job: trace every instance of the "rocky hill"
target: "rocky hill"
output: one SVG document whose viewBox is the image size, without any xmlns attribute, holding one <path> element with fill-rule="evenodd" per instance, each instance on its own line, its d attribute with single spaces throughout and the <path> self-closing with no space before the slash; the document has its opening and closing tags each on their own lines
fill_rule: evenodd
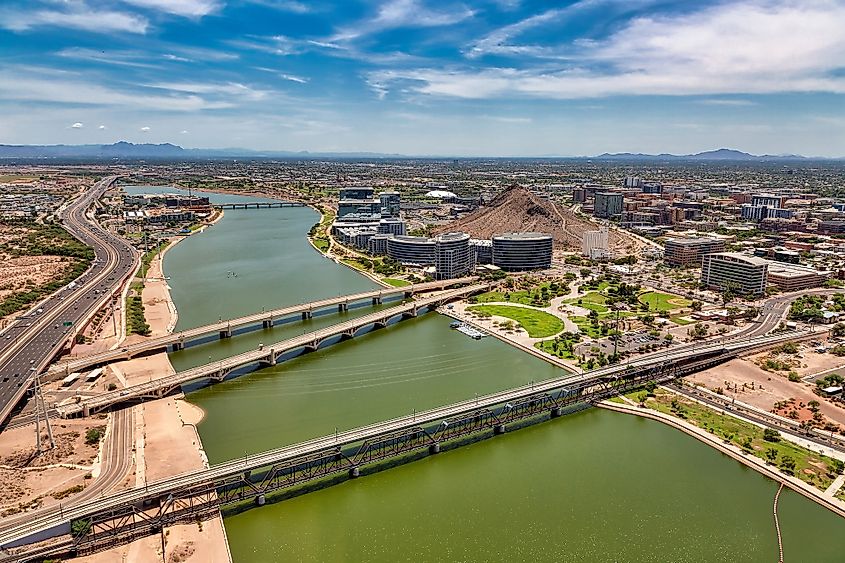
<svg viewBox="0 0 845 563">
<path fill-rule="evenodd" d="M 473 238 L 490 239 L 493 235 L 508 232 L 525 232 L 532 231 L 550 233 L 554 238 L 555 248 L 559 250 L 581 251 L 583 232 L 597 229 L 598 225 L 576 215 L 568 208 L 558 205 L 551 201 L 538 197 L 526 189 L 512 186 L 501 193 L 488 205 L 458 220 L 435 229 L 435 234 L 456 231 L 468 232 Z M 616 231 L 610 231 L 610 249 L 618 254 L 633 253 L 641 246 L 639 242 Z"/>
</svg>

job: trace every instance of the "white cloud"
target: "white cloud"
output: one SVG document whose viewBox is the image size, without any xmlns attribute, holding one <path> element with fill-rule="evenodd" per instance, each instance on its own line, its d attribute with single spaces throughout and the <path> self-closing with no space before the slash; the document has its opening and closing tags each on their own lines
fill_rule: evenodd
<svg viewBox="0 0 845 563">
<path fill-rule="evenodd" d="M 427 8 L 421 0 L 389 0 L 382 3 L 374 18 L 340 29 L 331 40 L 331 42 L 351 40 L 366 35 L 386 30 L 409 27 L 436 27 L 453 25 L 475 16 L 475 11 L 470 9 L 463 5 L 443 7 L 438 11 Z"/>
<path fill-rule="evenodd" d="M 713 98 L 715 99 L 710 99 L 700 100 L 696 102 L 703 105 L 726 106 L 735 106 L 739 107 L 744 106 L 752 106 L 757 104 L 751 100 L 739 99 L 733 99 Z"/>
<path fill-rule="evenodd" d="M 191 59 L 185 58 L 187 57 L 181 57 L 170 53 L 166 53 L 162 55 L 162 59 L 163 58 L 170 61 L 181 62 L 192 62 Z"/>
<path fill-rule="evenodd" d="M 123 0 L 124 2 L 138 7 L 155 10 L 186 17 L 202 17 L 219 9 L 223 5 L 216 0 Z"/>
<path fill-rule="evenodd" d="M 149 58 L 149 54 L 138 51 L 118 50 L 110 50 L 107 52 L 100 50 L 78 47 L 67 47 L 55 53 L 61 57 L 123 66 L 127 66 L 143 68 L 155 68 L 156 65 L 140 62 L 141 59 Z"/>
<path fill-rule="evenodd" d="M 99 10 L 90 8 L 83 2 L 73 2 L 65 4 L 65 9 L 18 10 L 14 9 L 0 10 L 0 27 L 18 32 L 22 32 L 38 27 L 60 27 L 78 29 L 96 33 L 103 33 L 124 32 L 142 34 L 146 33 L 149 23 L 146 18 L 130 13 L 108 10 Z"/>
<path fill-rule="evenodd" d="M 55 71 L 55 69 L 25 68 L 16 67 L 4 70 L 4 79 L 0 81 L 0 100 L 22 101 L 30 104 L 39 102 L 88 106 L 121 107 L 134 110 L 139 108 L 152 109 L 160 111 L 191 111 L 230 108 L 233 104 L 225 100 L 209 101 L 198 95 L 186 95 L 182 93 L 171 95 L 154 94 L 143 89 L 121 90 L 100 85 L 88 77 L 76 76 L 71 73 Z"/>
<path fill-rule="evenodd" d="M 100 130 L 105 130 L 106 128 L 106 126 L 105 125 L 101 125 L 97 128 Z"/>
<path fill-rule="evenodd" d="M 366 77 L 379 96 L 396 83 L 421 93 L 472 99 L 506 96 L 527 96 L 566 99 L 621 95 L 757 94 L 783 92 L 822 92 L 845 93 L 845 76 L 840 72 L 845 65 L 845 4 L 823 0 L 781 0 L 764 3 L 750 1 L 737 4 L 723 4 L 690 14 L 636 19 L 604 41 L 580 43 L 578 57 L 581 65 L 557 70 L 522 68 L 441 69 L 425 68 L 373 72 Z"/>
<path fill-rule="evenodd" d="M 144 133 L 148 132 L 152 129 L 148 126 L 145 126 L 140 128 L 140 131 Z"/>
<path fill-rule="evenodd" d="M 71 125 L 71 128 L 75 129 L 79 129 L 83 128 L 83 123 L 79 122 L 76 122 Z"/>
<path fill-rule="evenodd" d="M 291 81 L 302 84 L 309 82 L 310 79 L 290 74 L 283 74 L 278 75 L 282 78 L 286 80 Z"/>
<path fill-rule="evenodd" d="M 311 12 L 314 9 L 303 2 L 292 0 L 250 0 L 252 3 L 261 5 L 279 10 L 293 13 L 302 14 Z"/>
<path fill-rule="evenodd" d="M 224 83 L 215 83 L 169 82 L 150 84 L 149 86 L 154 88 L 187 93 L 226 96 L 252 101 L 256 101 L 264 99 L 272 93 L 268 90 L 259 90 L 243 84 L 234 82 Z"/>
</svg>

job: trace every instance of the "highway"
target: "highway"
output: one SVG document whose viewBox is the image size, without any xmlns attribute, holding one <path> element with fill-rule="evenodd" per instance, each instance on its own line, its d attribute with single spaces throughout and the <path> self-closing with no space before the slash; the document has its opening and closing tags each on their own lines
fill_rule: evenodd
<svg viewBox="0 0 845 563">
<path fill-rule="evenodd" d="M 689 360 L 691 356 L 710 357 L 721 354 L 737 354 L 749 348 L 771 345 L 804 337 L 806 333 L 785 333 L 779 335 L 740 339 L 732 342 L 702 345 L 693 352 L 686 350 L 672 352 L 655 358 L 639 359 L 623 365 L 615 365 L 594 370 L 583 375 L 571 375 L 535 383 L 416 413 L 292 445 L 247 456 L 202 469 L 191 471 L 134 489 L 119 492 L 90 501 L 77 503 L 61 512 L 53 507 L 33 516 L 26 522 L 5 526 L 0 531 L 0 546 L 4 547 L 40 531 L 61 527 L 76 518 L 83 518 L 95 513 L 138 503 L 150 498 L 161 498 L 187 490 L 194 485 L 218 480 L 334 448 L 360 443 L 371 438 L 443 421 L 481 409 L 489 409 L 502 404 L 516 404 L 523 399 L 545 393 L 550 393 L 576 385 L 580 387 L 638 368 L 645 368 Z"/>
<path fill-rule="evenodd" d="M 75 281 L 75 286 L 61 289 L 19 317 L 0 337 L 0 425 L 5 421 L 33 383 L 35 374 L 43 371 L 83 324 L 108 302 L 126 280 L 138 268 L 140 258 L 136 250 L 125 241 L 105 230 L 88 217 L 88 211 L 118 177 L 112 176 L 98 182 L 68 206 L 60 215 L 64 227 L 74 236 L 94 249 L 95 257 L 90 268 Z"/>
</svg>

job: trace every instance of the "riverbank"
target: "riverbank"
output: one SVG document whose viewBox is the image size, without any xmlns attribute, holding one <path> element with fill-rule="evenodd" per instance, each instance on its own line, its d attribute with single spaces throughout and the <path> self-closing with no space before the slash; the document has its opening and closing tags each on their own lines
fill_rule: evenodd
<svg viewBox="0 0 845 563">
<path fill-rule="evenodd" d="M 686 421 L 651 409 L 608 401 L 597 402 L 598 407 L 622 413 L 636 415 L 663 423 L 687 434 L 769 478 L 780 483 L 833 512 L 839 516 L 845 518 L 845 502 L 827 495 L 822 491 L 811 486 L 796 477 L 784 474 L 762 460 L 744 452 L 737 446 L 726 443 L 714 435 Z"/>
</svg>

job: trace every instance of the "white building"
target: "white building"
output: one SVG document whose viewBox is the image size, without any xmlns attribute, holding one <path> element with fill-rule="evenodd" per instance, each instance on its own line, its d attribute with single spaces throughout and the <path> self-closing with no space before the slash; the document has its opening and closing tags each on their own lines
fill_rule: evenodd
<svg viewBox="0 0 845 563">
<path fill-rule="evenodd" d="M 582 251 L 583 255 L 588 257 L 592 260 L 604 259 L 612 257 L 609 250 L 609 236 L 607 226 L 602 225 L 598 231 L 586 231 L 583 236 L 582 243 Z"/>
</svg>

